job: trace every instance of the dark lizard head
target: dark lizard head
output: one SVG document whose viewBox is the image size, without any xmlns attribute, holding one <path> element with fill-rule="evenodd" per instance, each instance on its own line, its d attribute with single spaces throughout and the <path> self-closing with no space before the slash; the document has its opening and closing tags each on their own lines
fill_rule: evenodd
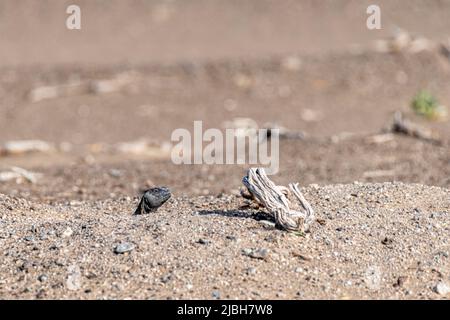
<svg viewBox="0 0 450 320">
<path fill-rule="evenodd" d="M 157 188 L 152 188 L 144 192 L 140 202 L 134 214 L 141 214 L 153 212 L 157 210 L 161 206 L 171 197 L 171 193 L 169 189 L 165 187 L 155 187 Z"/>
</svg>

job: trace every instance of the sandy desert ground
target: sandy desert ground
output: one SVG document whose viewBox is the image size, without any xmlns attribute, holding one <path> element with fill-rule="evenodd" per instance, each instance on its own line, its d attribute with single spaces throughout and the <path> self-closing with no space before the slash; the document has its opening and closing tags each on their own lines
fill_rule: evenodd
<svg viewBox="0 0 450 320">
<path fill-rule="evenodd" d="M 383 29 L 371 31 L 365 27 L 367 1 L 126 1 L 77 1 L 82 9 L 82 31 L 69 31 L 64 26 L 68 1 L 0 1 L 0 235 L 0 299 L 127 299 L 448 299 L 450 292 L 450 120 L 430 121 L 416 115 L 409 106 L 413 97 L 421 89 L 431 90 L 443 105 L 450 107 L 450 55 L 443 49 L 450 45 L 450 1 L 380 1 Z M 302 137 L 280 140 L 280 171 L 272 179 L 281 185 L 298 181 L 318 218 L 307 234 L 293 234 L 274 227 L 270 216 L 240 196 L 241 181 L 250 165 L 174 165 L 170 158 L 170 135 L 176 128 L 192 129 L 194 120 L 202 120 L 205 128 L 224 128 L 236 118 L 249 118 L 261 128 L 276 124 Z M 154 214 L 132 216 L 143 190 L 153 186 L 169 186 L 174 196 Z M 408 119 L 432 132 L 437 142 L 385 130 L 398 110 Z M 12 141 L 41 140 L 40 150 L 24 153 L 10 148 Z M 418 41 L 392 38 L 397 27 Z M 31 178 L 20 174 L 14 166 L 33 174 Z M 380 44 L 380 40 L 395 47 L 387 51 Z M 128 251 L 118 254 L 118 245 Z"/>
</svg>

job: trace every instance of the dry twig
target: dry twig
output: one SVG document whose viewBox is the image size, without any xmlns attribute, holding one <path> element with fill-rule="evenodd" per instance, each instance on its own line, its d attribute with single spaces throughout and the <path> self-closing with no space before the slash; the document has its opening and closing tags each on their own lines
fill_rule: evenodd
<svg viewBox="0 0 450 320">
<path fill-rule="evenodd" d="M 438 136 L 434 134 L 431 130 L 418 125 L 405 118 L 401 112 L 397 111 L 394 116 L 392 123 L 390 126 L 389 131 L 394 133 L 398 133 L 410 136 L 418 139 L 437 144 L 441 144 L 441 141 Z"/>
<path fill-rule="evenodd" d="M 298 183 L 293 184 L 289 184 L 289 188 L 282 186 L 276 186 L 267 176 L 263 168 L 251 168 L 243 179 L 243 183 L 256 200 L 262 204 L 273 216 L 277 224 L 284 229 L 288 231 L 307 231 L 310 225 L 314 220 L 314 212 L 312 208 L 300 191 L 298 187 Z M 292 192 L 305 211 L 297 211 L 290 208 L 290 202 L 287 196 Z"/>
</svg>

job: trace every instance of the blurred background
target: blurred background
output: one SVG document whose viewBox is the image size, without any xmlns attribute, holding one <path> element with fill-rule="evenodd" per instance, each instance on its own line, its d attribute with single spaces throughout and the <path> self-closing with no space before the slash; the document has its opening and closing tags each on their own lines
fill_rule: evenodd
<svg viewBox="0 0 450 320">
<path fill-rule="evenodd" d="M 200 62 L 223 59 L 258 58 L 291 53 L 314 54 L 346 51 L 354 44 L 367 45 L 377 38 L 389 36 L 396 26 L 432 39 L 447 39 L 450 28 L 449 14 L 450 2 L 443 0 L 382 1 L 332 0 L 286 0 L 280 1 L 258 0 L 186 0 L 80 0 L 76 1 L 54 0 L 1 0 L 0 5 L 0 16 L 1 40 L 0 65 L 7 66 L 73 64 L 104 65 L 122 63 L 133 64 L 190 61 Z M 65 29 L 66 9 L 71 3 L 80 6 L 82 13 L 82 28 L 79 32 Z M 366 26 L 366 8 L 372 4 L 380 5 L 382 13 L 382 30 L 368 30 Z"/>
<path fill-rule="evenodd" d="M 45 201 L 72 198 L 100 198 L 114 194 L 134 194 L 144 185 L 166 184 L 183 193 L 208 194 L 233 191 L 238 186 L 245 166 L 174 166 L 168 157 L 171 132 L 178 128 L 192 129 L 193 120 L 203 120 L 206 127 L 223 128 L 236 125 L 276 126 L 297 133 L 304 138 L 282 140 L 280 180 L 292 180 L 292 175 L 303 183 L 327 184 L 360 181 L 388 181 L 397 180 L 445 186 L 450 186 L 450 158 L 447 140 L 450 135 L 446 106 L 450 105 L 450 56 L 448 51 L 450 38 L 450 0 L 353 1 L 184 0 L 85 0 L 71 1 L 49 0 L 0 0 L 0 141 L 1 146 L 0 168 L 7 172 L 12 165 L 43 174 L 35 184 L 11 178 L 0 183 L 0 192 L 33 196 Z M 431 142 L 408 133 L 400 135 L 388 130 L 395 111 L 401 112 L 433 137 Z M 381 9 L 381 30 L 370 30 L 366 27 L 367 7 L 376 3 Z M 76 3 L 81 9 L 81 30 L 68 30 L 66 7 Z M 424 103 L 432 112 L 420 111 Z"/>
</svg>

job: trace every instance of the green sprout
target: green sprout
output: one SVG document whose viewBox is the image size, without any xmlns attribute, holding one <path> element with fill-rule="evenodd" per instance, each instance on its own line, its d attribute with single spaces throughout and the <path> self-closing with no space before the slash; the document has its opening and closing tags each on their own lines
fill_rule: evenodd
<svg viewBox="0 0 450 320">
<path fill-rule="evenodd" d="M 440 106 L 438 101 L 432 94 L 425 90 L 421 90 L 414 98 L 411 105 L 416 114 L 423 116 L 429 119 L 438 119 L 443 117 L 446 113 L 444 107 Z"/>
</svg>

